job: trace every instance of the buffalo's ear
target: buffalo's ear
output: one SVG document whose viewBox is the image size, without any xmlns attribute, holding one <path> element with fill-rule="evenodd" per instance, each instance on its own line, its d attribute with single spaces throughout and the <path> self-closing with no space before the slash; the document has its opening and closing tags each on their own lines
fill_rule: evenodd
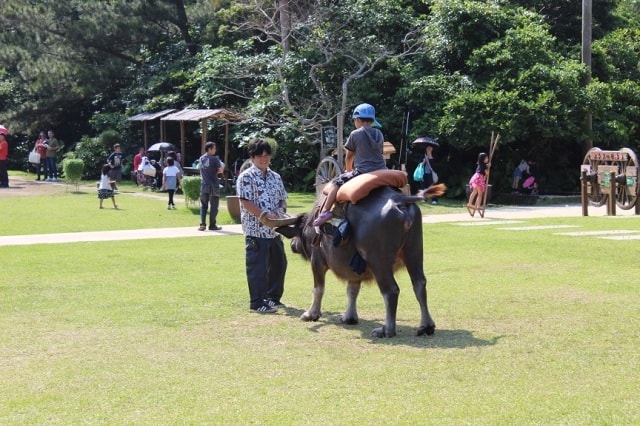
<svg viewBox="0 0 640 426">
<path fill-rule="evenodd" d="M 301 230 L 299 227 L 295 226 L 282 226 L 274 229 L 276 232 L 290 239 L 295 237 L 300 236 Z"/>
</svg>

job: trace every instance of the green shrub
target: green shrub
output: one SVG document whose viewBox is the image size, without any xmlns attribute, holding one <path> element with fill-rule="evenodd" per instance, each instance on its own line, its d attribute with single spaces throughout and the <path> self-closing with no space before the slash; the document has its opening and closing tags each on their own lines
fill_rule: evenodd
<svg viewBox="0 0 640 426">
<path fill-rule="evenodd" d="M 118 131 L 114 130 L 106 130 L 98 136 L 100 143 L 107 149 L 111 150 L 115 144 L 120 144 L 122 139 Z"/>
<path fill-rule="evenodd" d="M 199 202 L 201 181 L 201 177 L 197 176 L 187 176 L 182 179 L 182 188 L 187 206 L 191 203 L 195 203 Z"/>
<path fill-rule="evenodd" d="M 96 138 L 92 138 L 88 136 L 84 136 L 75 146 L 74 157 L 82 160 L 86 167 L 84 179 L 99 179 L 100 177 L 102 165 L 104 165 L 109 154 L 109 150 Z"/>
<path fill-rule="evenodd" d="M 65 177 L 67 181 L 75 183 L 76 187 L 76 191 L 78 191 L 78 185 L 80 180 L 81 180 L 84 169 L 84 163 L 81 159 L 71 158 L 66 158 L 63 162 L 63 169 Z"/>
</svg>

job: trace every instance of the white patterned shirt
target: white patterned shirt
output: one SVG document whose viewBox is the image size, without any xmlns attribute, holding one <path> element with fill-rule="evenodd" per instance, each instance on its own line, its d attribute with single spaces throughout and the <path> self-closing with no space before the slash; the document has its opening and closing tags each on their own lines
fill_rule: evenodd
<svg viewBox="0 0 640 426">
<path fill-rule="evenodd" d="M 237 180 L 237 194 L 239 198 L 251 201 L 263 211 L 275 213 L 282 203 L 288 196 L 280 175 L 269 168 L 267 169 L 266 178 L 260 169 L 254 165 L 241 173 Z M 279 235 L 272 228 L 262 225 L 259 219 L 244 208 L 241 202 L 241 222 L 244 235 L 259 238 L 274 238 Z"/>
</svg>

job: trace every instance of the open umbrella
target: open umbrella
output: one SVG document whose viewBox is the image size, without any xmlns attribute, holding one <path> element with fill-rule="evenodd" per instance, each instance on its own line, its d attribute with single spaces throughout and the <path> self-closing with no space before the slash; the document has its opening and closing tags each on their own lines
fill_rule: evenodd
<svg viewBox="0 0 640 426">
<path fill-rule="evenodd" d="M 433 139 L 429 137 L 419 137 L 412 142 L 412 145 L 430 145 L 434 147 L 434 148 L 438 148 L 440 147 L 438 142 L 437 142 Z"/>
<path fill-rule="evenodd" d="M 168 142 L 159 142 L 150 146 L 147 150 L 150 151 L 162 151 L 160 152 L 176 151 L 176 149 L 174 145 Z"/>
</svg>

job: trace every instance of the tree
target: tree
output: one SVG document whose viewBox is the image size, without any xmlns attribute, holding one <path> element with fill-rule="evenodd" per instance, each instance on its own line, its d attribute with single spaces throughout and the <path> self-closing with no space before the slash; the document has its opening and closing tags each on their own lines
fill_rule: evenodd
<svg viewBox="0 0 640 426">
<path fill-rule="evenodd" d="M 177 43 L 182 45 L 184 50 L 193 56 L 197 49 L 191 36 L 184 0 L 157 0 L 152 2 L 141 0 L 74 0 L 64 1 L 42 0 L 36 1 L 4 0 L 0 24 L 0 54 L 6 67 L 8 79 L 14 84 L 13 102 L 0 115 L 3 120 L 11 119 L 17 129 L 32 131 L 53 125 L 60 128 L 60 135 L 87 131 L 88 118 L 106 106 L 113 97 L 118 97 L 120 89 L 130 86 L 144 58 L 140 53 L 142 47 L 154 51 L 163 50 L 165 45 Z"/>
<path fill-rule="evenodd" d="M 358 1 L 343 5 L 330 2 L 289 2 L 247 1 L 237 2 L 235 20 L 237 30 L 254 34 L 254 43 L 250 45 L 242 44 L 252 56 L 245 58 L 235 58 L 230 66 L 237 78 L 239 69 L 246 84 L 223 85 L 219 82 L 229 80 L 229 74 L 213 73 L 203 78 L 210 81 L 204 84 L 214 91 L 198 91 L 199 99 L 211 99 L 233 93 L 241 98 L 251 97 L 249 108 L 264 118 L 264 124 L 281 127 L 285 121 L 299 127 L 302 140 L 318 140 L 321 128 L 337 119 L 339 140 L 341 141 L 344 114 L 350 102 L 348 87 L 355 81 L 368 75 L 390 60 L 416 54 L 420 47 L 418 22 L 402 2 L 378 1 Z M 198 76 L 204 76 L 203 70 L 212 65 L 218 71 L 226 65 L 213 54 L 211 63 L 202 64 Z M 229 57 L 229 51 L 220 47 L 215 53 Z"/>
</svg>

